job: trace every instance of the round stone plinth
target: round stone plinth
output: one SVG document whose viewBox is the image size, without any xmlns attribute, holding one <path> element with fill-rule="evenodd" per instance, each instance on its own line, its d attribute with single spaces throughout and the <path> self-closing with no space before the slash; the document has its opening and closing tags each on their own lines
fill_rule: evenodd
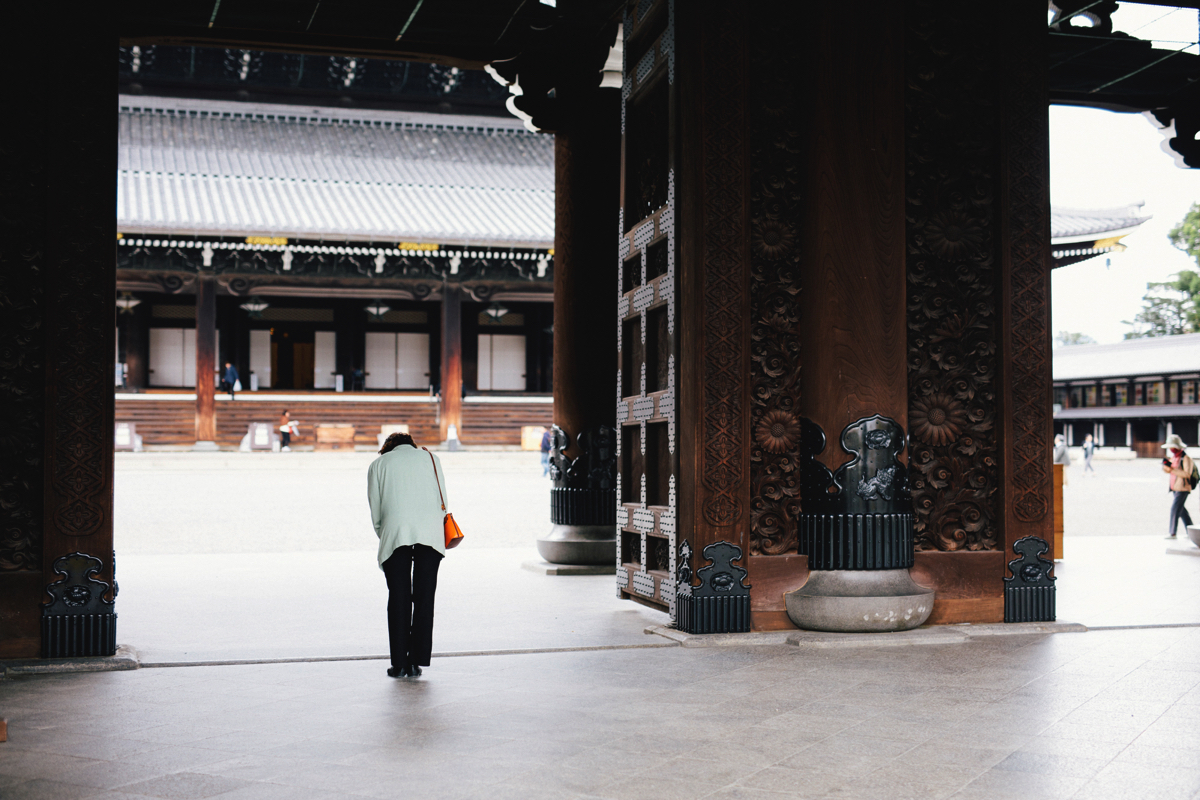
<svg viewBox="0 0 1200 800">
<path fill-rule="evenodd" d="M 1200 527 L 1187 526 L 1186 530 L 1188 537 L 1192 542 L 1195 545 L 1200 549 Z"/>
<path fill-rule="evenodd" d="M 928 619 L 933 609 L 934 591 L 916 584 L 905 569 L 860 571 L 813 571 L 803 587 L 785 594 L 786 610 L 791 621 L 802 629 L 835 632 L 882 632 L 907 630 L 918 627 Z"/>
<path fill-rule="evenodd" d="M 615 564 L 616 554 L 616 527 L 612 525 L 554 525 L 550 534 L 546 537 L 537 539 L 537 548 L 543 559 L 553 564 L 584 565 Z"/>
</svg>

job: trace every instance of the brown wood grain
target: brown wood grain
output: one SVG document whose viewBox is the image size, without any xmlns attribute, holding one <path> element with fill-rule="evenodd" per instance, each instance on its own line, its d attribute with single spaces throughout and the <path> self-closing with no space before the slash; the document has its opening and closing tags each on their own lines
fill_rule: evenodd
<svg viewBox="0 0 1200 800">
<path fill-rule="evenodd" d="M 802 412 L 823 428 L 830 442 L 823 459 L 833 468 L 848 459 L 836 445 L 843 427 L 864 416 L 884 414 L 907 428 L 906 319 L 904 181 L 903 28 L 900 3 L 877 6 L 855 26 L 856 47 L 847 48 L 838 32 L 845 23 L 836 7 L 825 5 L 815 12 L 811 67 L 814 71 L 810 142 L 806 165 L 812 188 L 802 227 L 804 290 L 799 296 L 804 369 L 801 380 Z"/>
<path fill-rule="evenodd" d="M 679 461 L 678 502 L 681 536 L 690 540 L 695 554 L 714 541 L 730 541 L 749 553 L 750 482 L 749 433 L 749 191 L 746 121 L 748 28 L 745 19 L 714 0 L 675 5 L 677 162 L 679 166 L 676 191 L 679 207 L 678 312 L 676 320 L 679 349 Z"/>
<path fill-rule="evenodd" d="M 576 100 L 574 110 L 555 134 L 555 213 L 553 363 L 554 422 L 569 435 L 572 446 L 565 451 L 570 458 L 580 455 L 573 441 L 582 431 L 615 424 L 616 377 L 618 369 L 616 333 L 617 289 L 613 268 L 619 261 L 617 236 L 621 183 L 620 92 L 611 89 L 594 91 Z"/>
<path fill-rule="evenodd" d="M 1005 555 L 999 551 L 950 552 L 930 551 L 918 551 L 915 555 L 915 563 L 910 572 L 916 583 L 935 589 L 934 609 L 928 624 L 943 624 L 961 622 L 1003 622 L 1003 580 L 1005 568 Z"/>
<path fill-rule="evenodd" d="M 751 597 L 752 611 L 785 611 L 784 594 L 799 588 L 808 580 L 809 574 L 807 555 L 790 554 L 774 556 L 751 556 L 748 561 L 749 576 L 748 581 L 752 587 Z"/>
<path fill-rule="evenodd" d="M 462 431 L 462 400 L 463 378 L 462 343 L 462 296 L 459 287 L 447 283 L 443 286 L 441 317 L 442 326 L 441 330 L 440 441 L 446 441 L 450 424 L 454 425 L 458 431 Z"/>
<path fill-rule="evenodd" d="M 212 442 L 216 440 L 214 371 L 216 366 L 216 282 L 212 277 L 200 276 L 196 282 L 196 362 L 195 441 Z"/>
</svg>

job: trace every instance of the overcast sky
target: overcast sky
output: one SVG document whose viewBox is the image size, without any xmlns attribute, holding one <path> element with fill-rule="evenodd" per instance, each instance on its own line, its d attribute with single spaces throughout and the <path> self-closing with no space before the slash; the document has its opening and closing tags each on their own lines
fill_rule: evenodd
<svg viewBox="0 0 1200 800">
<path fill-rule="evenodd" d="M 1163 137 L 1142 114 L 1122 114 L 1086 108 L 1052 106 L 1050 114 L 1051 138 L 1051 198 L 1053 207 L 1108 208 L 1144 201 L 1143 214 L 1154 217 L 1123 240 L 1129 250 L 1054 270 L 1052 285 L 1052 330 L 1084 333 L 1103 343 L 1120 341 L 1130 328 L 1121 321 L 1133 319 L 1141 308 L 1147 282 L 1163 281 L 1181 270 L 1197 268 L 1195 262 L 1168 242 L 1167 232 L 1181 220 L 1192 203 L 1200 202 L 1200 169 L 1180 169 L 1162 148 Z M 1172 11 L 1168 8 L 1123 4 L 1114 19 L 1114 27 L 1142 38 L 1153 38 L 1159 48 L 1177 49 L 1197 39 L 1198 23 L 1196 9 Z"/>
</svg>

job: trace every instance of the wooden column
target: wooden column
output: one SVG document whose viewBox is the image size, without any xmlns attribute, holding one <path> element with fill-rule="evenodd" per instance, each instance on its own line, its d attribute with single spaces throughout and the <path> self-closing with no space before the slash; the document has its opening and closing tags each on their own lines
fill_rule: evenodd
<svg viewBox="0 0 1200 800">
<path fill-rule="evenodd" d="M 446 283 L 443 287 L 442 296 L 441 331 L 440 438 L 443 443 L 447 441 L 450 426 L 455 425 L 459 439 L 462 435 L 462 403 L 463 381 L 462 358 L 462 304 L 461 291 L 457 285 Z"/>
<path fill-rule="evenodd" d="M 833 7 L 824 5 L 812 12 L 810 64 L 814 76 L 808 152 L 805 167 L 809 188 L 799 240 L 805 271 L 797 301 L 803 354 L 800 387 L 802 414 L 821 426 L 829 442 L 821 459 L 832 469 L 851 458 L 837 443 L 845 425 L 876 413 L 890 417 L 907 430 L 906 314 L 904 200 L 904 93 L 902 5 L 891 4 L 876 9 L 855 29 L 856 47 L 846 47 L 844 24 Z"/>
<path fill-rule="evenodd" d="M 42 608 L 48 586 L 61 580 L 54 567 L 61 557 L 78 551 L 98 561 L 96 579 L 108 584 L 113 578 L 112 504 L 116 231 L 112 206 L 117 168 L 116 86 L 107 71 L 80 67 L 110 60 L 115 33 L 111 14 L 96 6 L 64 16 L 41 4 L 12 8 L 10 22 L 28 34 L 13 38 L 0 58 L 10 71 L 38 63 L 11 92 L 10 123 L 0 128 L 0 150 L 12 155 L 1 178 L 6 211 L 0 218 L 0 298 L 0 351 L 5 354 L 0 376 L 0 403 L 6 419 L 0 447 L 0 611 L 0 658 L 37 657 L 41 651 Z M 97 602 L 97 591 L 112 599 L 107 585 L 86 584 L 87 607 Z M 64 103 L 58 90 L 67 84 L 79 93 Z M 42 55 L 53 50 L 62 57 L 47 60 Z"/>
<path fill-rule="evenodd" d="M 614 426 L 615 405 L 617 361 L 613 319 L 617 316 L 612 265 L 616 260 L 620 167 L 620 94 L 615 90 L 598 90 L 595 101 L 583 106 L 555 133 L 555 248 L 554 255 L 553 368 L 554 421 L 570 438 L 599 425 Z"/>
<path fill-rule="evenodd" d="M 1000 391 L 999 404 L 1003 422 L 1000 428 L 1003 536 L 1006 561 L 1014 557 L 1012 544 L 1024 536 L 1037 536 L 1049 543 L 1053 541 L 1052 406 L 1053 402 L 1050 316 L 1051 296 L 1048 94 L 1044 8 L 1033 0 L 1022 0 L 1005 9 L 998 53 L 1002 82 L 997 99 L 1001 107 L 999 190 L 1001 222 L 1000 251 L 1002 267 L 1000 315 L 1001 327 Z"/>
<path fill-rule="evenodd" d="M 197 445 L 210 444 L 215 448 L 216 435 L 214 371 L 216 367 L 216 284 L 213 278 L 201 275 L 196 282 L 196 404 L 195 433 Z"/>
<path fill-rule="evenodd" d="M 714 1 L 676 4 L 676 73 L 679 82 L 680 172 L 678 187 L 680 216 L 678 288 L 680 353 L 679 382 L 679 537 L 690 541 L 694 554 L 716 541 L 730 541 L 749 556 L 750 500 L 749 402 L 750 332 L 748 319 L 750 223 L 748 216 L 749 184 L 746 119 L 748 83 L 748 14 Z"/>
</svg>

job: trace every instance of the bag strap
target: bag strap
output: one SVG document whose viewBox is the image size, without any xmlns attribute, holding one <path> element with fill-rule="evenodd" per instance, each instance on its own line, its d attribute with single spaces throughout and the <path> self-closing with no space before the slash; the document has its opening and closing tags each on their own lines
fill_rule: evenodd
<svg viewBox="0 0 1200 800">
<path fill-rule="evenodd" d="M 444 497 L 441 489 L 436 466 L 436 462 L 432 453 L 423 447 L 421 449 L 426 451 L 430 456 L 432 465 L 433 465 L 435 477 L 435 481 L 438 485 L 439 495 L 442 510 L 445 511 Z"/>
</svg>

